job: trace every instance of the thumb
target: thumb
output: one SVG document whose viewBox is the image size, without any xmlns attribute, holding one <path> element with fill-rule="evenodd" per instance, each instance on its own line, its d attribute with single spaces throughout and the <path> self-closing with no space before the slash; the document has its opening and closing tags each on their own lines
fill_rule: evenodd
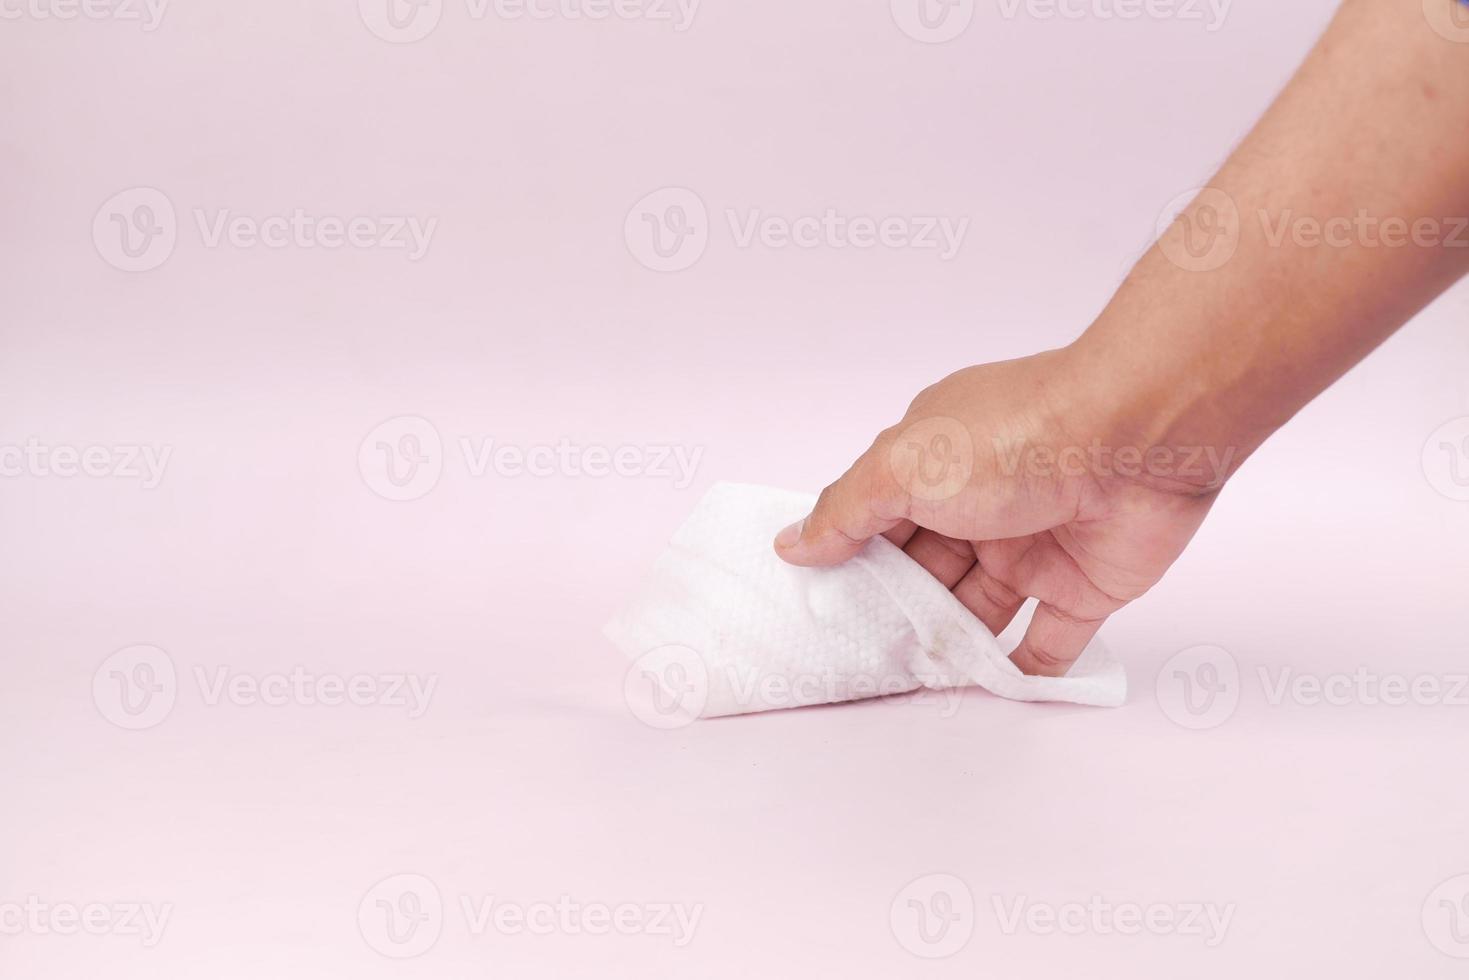
<svg viewBox="0 0 1469 980">
<path fill-rule="evenodd" d="M 802 566 L 825 566 L 839 564 L 856 555 L 868 540 L 893 528 L 905 520 L 909 503 L 908 497 L 874 449 L 867 452 L 837 481 L 822 491 L 811 514 L 780 532 L 775 541 L 776 554 L 789 563 Z"/>
</svg>

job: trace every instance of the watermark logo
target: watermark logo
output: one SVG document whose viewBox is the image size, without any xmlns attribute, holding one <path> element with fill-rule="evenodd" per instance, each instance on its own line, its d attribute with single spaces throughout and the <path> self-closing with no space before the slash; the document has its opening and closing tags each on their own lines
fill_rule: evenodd
<svg viewBox="0 0 1469 980">
<path fill-rule="evenodd" d="M 972 892 L 963 880 L 951 874 L 928 874 L 915 879 L 898 892 L 892 901 L 889 912 L 889 922 L 892 933 L 901 947 L 915 956 L 925 959 L 940 959 L 952 956 L 964 949 L 971 939 L 975 928 L 975 902 Z"/>
<path fill-rule="evenodd" d="M 1190 272 L 1208 272 L 1222 267 L 1232 259 L 1240 243 L 1241 219 L 1238 208 L 1232 198 L 1222 190 L 1206 187 L 1179 195 L 1167 204 L 1161 213 L 1156 227 L 1158 246 L 1165 256 L 1178 267 Z"/>
<path fill-rule="evenodd" d="M 370 32 L 382 40 L 397 44 L 416 42 L 428 36 L 439 24 L 443 11 L 443 0 L 358 0 L 359 13 L 363 22 Z"/>
<path fill-rule="evenodd" d="M 462 895 L 459 902 L 470 936 L 480 937 L 491 931 L 505 936 L 588 935 L 642 935 L 669 939 L 675 948 L 684 948 L 692 942 L 704 909 L 703 903 L 661 902 L 640 903 L 626 902 L 581 901 L 563 893 L 556 900 L 510 901 L 491 895 L 480 896 Z"/>
<path fill-rule="evenodd" d="M 178 228 L 174 205 L 163 192 L 155 188 L 140 186 L 121 191 L 104 202 L 94 216 L 92 231 L 94 245 L 105 262 L 120 270 L 128 272 L 146 272 L 161 266 L 172 254 L 177 242 Z"/>
<path fill-rule="evenodd" d="M 1469 708 L 1469 673 L 1383 673 L 1363 664 L 1352 670 L 1321 673 L 1302 671 L 1290 666 L 1257 665 L 1254 675 L 1259 687 L 1248 692 L 1266 708 L 1318 708 L 1345 707 L 1386 708 L 1409 706 L 1424 708 Z M 1217 646 L 1198 646 L 1182 651 L 1169 660 L 1157 677 L 1157 697 L 1164 714 L 1182 727 L 1197 730 L 1216 728 L 1231 718 L 1245 694 L 1246 680 L 1232 655 Z"/>
<path fill-rule="evenodd" d="M 407 215 L 356 215 L 349 218 L 312 214 L 301 208 L 265 217 L 237 213 L 228 208 L 215 209 L 195 208 L 192 213 L 201 242 L 207 250 L 227 246 L 241 251 L 262 247 L 273 250 L 299 249 L 403 251 L 410 262 L 417 262 L 427 254 L 438 225 L 438 218 Z"/>
<path fill-rule="evenodd" d="M 625 242 L 635 259 L 650 270 L 661 272 L 676 272 L 686 270 L 698 262 L 706 250 L 710 235 L 708 211 L 702 199 L 694 192 L 685 188 L 671 187 L 655 191 L 638 201 L 627 214 L 624 226 Z"/>
<path fill-rule="evenodd" d="M 1022 15 L 1030 19 L 1045 21 L 1058 20 L 1076 21 L 1083 20 L 1110 21 L 1166 20 L 1184 22 L 1202 22 L 1207 33 L 1214 33 L 1224 26 L 1232 0 L 998 0 L 1001 16 L 1006 20 L 1013 20 Z"/>
<path fill-rule="evenodd" d="M 710 676 L 708 667 L 702 656 L 693 648 L 678 644 L 669 644 L 651 650 L 637 658 L 630 666 L 624 677 L 624 700 L 632 714 L 646 725 L 659 730 L 674 730 L 688 726 L 701 716 L 708 702 L 710 691 Z"/>
<path fill-rule="evenodd" d="M 1444 497 L 1456 501 L 1469 501 L 1469 416 L 1452 420 L 1439 427 L 1424 444 L 1421 457 L 1423 472 L 1430 486 Z"/>
<path fill-rule="evenodd" d="M 1411 247 L 1426 249 L 1469 249 L 1469 218 L 1420 216 L 1410 219 L 1401 215 L 1381 216 L 1361 207 L 1353 216 L 1339 215 L 1323 218 L 1286 209 L 1274 216 L 1267 210 L 1259 210 L 1257 214 L 1267 245 L 1272 248 L 1280 248 L 1287 244 L 1304 249 L 1323 247 L 1331 248 L 1396 249 Z"/>
<path fill-rule="evenodd" d="M 649 479 L 669 481 L 676 490 L 686 490 L 695 480 L 705 447 L 664 444 L 626 444 L 615 446 L 576 443 L 564 438 L 556 442 L 522 445 L 500 442 L 492 438 L 461 436 L 456 441 L 458 464 L 468 476 L 477 480 L 493 476 L 505 479 Z M 379 424 L 359 444 L 358 469 L 367 488 L 387 500 L 406 501 L 419 499 L 435 489 L 450 458 L 434 424 L 419 416 L 401 416 Z"/>
<path fill-rule="evenodd" d="M 1289 667 L 1281 667 L 1272 672 L 1268 666 L 1258 666 L 1257 671 L 1266 702 L 1270 707 L 1278 707 L 1287 702 L 1300 707 L 1331 706 L 1395 707 L 1407 705 L 1422 707 L 1469 707 L 1469 674 L 1381 674 L 1361 665 L 1353 673 L 1337 672 L 1327 674 L 1299 673 Z"/>
<path fill-rule="evenodd" d="M 1174 723 L 1191 730 L 1204 730 L 1216 728 L 1230 719 L 1238 706 L 1241 694 L 1241 679 L 1238 663 L 1229 652 L 1218 646 L 1200 645 L 1180 651 L 1163 664 L 1156 681 L 1156 696 L 1162 712 Z"/>
<path fill-rule="evenodd" d="M 433 490 L 438 484 L 444 465 L 443 443 L 437 430 L 428 420 L 418 416 L 400 416 L 383 422 L 367 434 L 359 446 L 358 457 L 359 472 L 368 488 L 384 499 L 401 502 L 419 499 Z"/>
<path fill-rule="evenodd" d="M 556 934 L 573 936 L 642 935 L 669 939 L 677 949 L 691 944 L 705 908 L 701 903 L 583 901 L 564 893 L 553 900 L 518 901 L 491 894 L 459 894 L 456 901 L 446 904 L 436 884 L 425 875 L 395 874 L 376 883 L 360 900 L 357 911 L 358 929 L 369 948 L 390 959 L 408 959 L 426 954 L 440 939 L 456 906 L 466 933 L 474 939 L 488 935 L 543 937 Z"/>
<path fill-rule="evenodd" d="M 794 216 L 768 213 L 761 208 L 723 208 L 723 222 L 730 242 L 737 250 L 870 250 L 875 249 L 935 253 L 939 261 L 950 262 L 960 253 L 972 221 L 966 216 L 920 215 L 872 215 L 847 213 L 833 207 Z M 660 272 L 680 272 L 700 261 L 710 243 L 713 227 L 707 206 L 700 196 L 685 188 L 665 188 L 643 197 L 629 212 L 624 223 L 624 237 L 632 257 L 647 268 Z"/>
<path fill-rule="evenodd" d="M 104 660 L 94 674 L 92 685 L 93 702 L 102 717 L 113 724 L 128 730 L 144 730 L 160 724 L 171 712 L 177 699 L 178 681 L 174 663 L 167 653 L 158 647 L 149 645 L 134 645 L 117 651 Z"/>
<path fill-rule="evenodd" d="M 692 28 L 701 0 L 466 0 L 469 16 L 478 21 L 492 13 L 499 19 L 507 21 L 603 21 L 611 19 L 671 24 L 676 33 L 682 33 Z"/>
<path fill-rule="evenodd" d="M 138 938 L 144 948 L 155 948 L 161 940 L 174 910 L 173 903 L 103 902 L 49 902 L 31 894 L 24 902 L 0 901 L 0 936 L 73 936 L 78 934 Z"/>
<path fill-rule="evenodd" d="M 286 212 L 262 217 L 239 213 L 229 208 L 194 208 L 189 211 L 200 243 L 205 249 L 334 250 L 349 248 L 356 250 L 403 251 L 410 262 L 417 262 L 427 254 L 438 226 L 438 218 L 407 215 L 355 215 L 350 217 L 310 213 L 299 207 Z M 112 266 L 126 272 L 145 272 L 158 268 L 172 256 L 180 236 L 180 224 L 172 201 L 160 190 L 149 187 L 136 187 L 116 194 L 100 207 L 93 219 L 93 241 L 100 256 Z"/>
<path fill-rule="evenodd" d="M 1033 901 L 1023 894 L 1010 901 L 995 894 L 992 904 L 1001 932 L 1009 937 L 1022 932 L 1041 936 L 1060 935 L 1133 936 L 1139 935 L 1172 936 L 1201 939 L 1206 947 L 1215 948 L 1224 942 L 1237 905 L 1194 902 L 1116 902 L 1100 895 L 1092 895 L 1087 902 L 1050 903 Z"/>
<path fill-rule="evenodd" d="M 1433 947 L 1448 956 L 1461 959 L 1469 959 L 1469 874 L 1461 874 L 1444 881 L 1431 891 L 1425 900 L 1421 912 L 1422 925 L 1426 936 Z"/>
<path fill-rule="evenodd" d="M 439 680 L 438 674 L 394 673 L 356 673 L 349 675 L 310 672 L 300 665 L 287 672 L 271 672 L 257 675 L 235 670 L 227 665 L 208 669 L 195 665 L 192 673 L 205 705 L 213 708 L 225 703 L 238 707 L 335 707 L 349 705 L 360 708 L 402 708 L 410 720 L 421 718 L 429 708 Z"/>
<path fill-rule="evenodd" d="M 1423 0 L 1423 12 L 1431 28 L 1443 38 L 1456 43 L 1469 43 L 1469 3 L 1464 0 Z"/>
<path fill-rule="evenodd" d="M 914 40 L 928 44 L 938 44 L 952 40 L 962 34 L 969 26 L 975 13 L 975 0 L 890 0 L 891 13 L 894 21 L 902 32 Z"/>
<path fill-rule="evenodd" d="M 993 894 L 989 899 L 999 932 L 1006 937 L 1024 933 L 1039 936 L 1131 936 L 1144 935 L 1194 938 L 1212 949 L 1224 943 L 1238 907 L 1234 903 L 1117 901 L 1102 895 L 1093 895 L 1084 901 L 1052 902 L 1035 900 L 1026 895 L 1008 896 Z M 972 938 L 977 919 L 974 895 L 965 881 L 950 874 L 928 874 L 912 881 L 897 894 L 890 907 L 890 926 L 900 945 L 913 955 L 928 959 L 946 958 L 960 952 Z"/>
<path fill-rule="evenodd" d="M 742 215 L 738 209 L 728 208 L 724 212 L 734 245 L 741 250 L 758 246 L 775 251 L 790 249 L 868 250 L 879 247 L 894 251 L 937 251 L 940 261 L 950 261 L 958 255 L 970 225 L 970 218 L 931 215 L 909 216 L 889 215 L 881 218 L 865 215 L 849 215 L 830 207 L 818 214 L 808 214 L 791 217 L 768 214 L 758 208 L 747 209 Z"/>
<path fill-rule="evenodd" d="M 920 420 L 907 426 L 898 436 L 889 449 L 889 462 L 894 479 L 913 497 L 927 501 L 941 501 L 951 499 L 967 487 L 972 477 L 975 459 L 973 441 L 968 427 L 956 419 L 940 416 Z"/>
<path fill-rule="evenodd" d="M 396 874 L 381 880 L 369 889 L 359 903 L 357 917 L 359 931 L 368 946 L 383 956 L 394 959 L 407 959 L 423 955 L 436 944 L 443 930 L 444 920 L 443 902 L 437 886 L 426 876 L 415 874 Z"/>
<path fill-rule="evenodd" d="M 224 664 L 210 668 L 194 664 L 190 675 L 205 708 L 226 705 L 242 708 L 325 707 L 389 708 L 402 709 L 411 721 L 420 718 L 428 711 L 440 680 L 437 674 L 395 673 L 317 673 L 298 666 L 286 671 L 251 674 Z M 92 684 L 93 702 L 104 719 L 130 731 L 156 727 L 172 713 L 182 686 L 173 659 L 155 646 L 141 645 L 123 649 L 108 657 L 95 673 Z"/>
<path fill-rule="evenodd" d="M 1075 445 L 1056 446 L 1032 444 L 1025 440 L 1010 441 L 993 436 L 992 444 L 1000 472 L 1007 477 L 1022 475 L 1038 478 L 1094 476 L 1100 478 L 1145 476 L 1157 480 L 1193 486 L 1219 486 L 1225 481 L 1238 454 L 1237 447 L 1195 446 L 1112 446 L 1095 439 L 1087 446 Z"/>
<path fill-rule="evenodd" d="M 153 32 L 160 26 L 170 0 L 0 0 L 0 20 L 73 21 L 80 19 L 96 22 L 107 21 L 139 24 L 143 32 Z"/>
<path fill-rule="evenodd" d="M 711 664 L 691 648 L 675 644 L 655 649 L 635 660 L 624 677 L 624 700 L 635 717 L 652 727 L 664 730 L 682 728 L 706 714 L 723 715 L 776 710 L 878 698 L 936 710 L 940 718 L 954 718 L 963 704 L 966 687 L 945 685 L 942 678 L 899 669 L 884 673 L 856 670 L 793 671 L 767 670 L 738 662 Z"/>
<path fill-rule="evenodd" d="M 80 476 L 99 479 L 136 479 L 144 490 L 156 489 L 161 483 L 173 452 L 173 447 L 131 444 L 113 445 L 89 445 L 49 444 L 31 436 L 24 444 L 0 444 L 0 478 L 57 478 L 68 479 Z"/>
<path fill-rule="evenodd" d="M 492 18 L 505 22 L 597 22 L 615 20 L 671 24 L 675 33 L 684 33 L 692 27 L 701 0 L 464 0 L 462 15 L 471 22 L 480 22 Z M 396 44 L 411 43 L 424 39 L 438 27 L 443 15 L 444 0 L 358 0 L 360 17 L 371 33 L 383 40 Z"/>
<path fill-rule="evenodd" d="M 1264 246 L 1271 249 L 1386 249 L 1469 250 L 1469 217 L 1376 214 L 1363 207 L 1353 213 L 1321 216 L 1287 208 L 1276 212 L 1258 208 L 1250 220 L 1257 221 Z M 1217 189 L 1207 188 L 1176 197 L 1162 213 L 1157 226 L 1159 248 L 1170 261 L 1187 271 L 1206 272 L 1220 268 L 1233 258 L 1239 245 L 1242 218 L 1231 196 Z"/>
<path fill-rule="evenodd" d="M 616 447 L 576 444 L 565 438 L 553 444 L 514 445 L 485 438 L 460 437 L 459 446 L 465 467 L 470 477 L 481 478 L 491 473 L 502 478 L 537 478 L 602 479 L 608 477 L 669 480 L 677 491 L 687 489 L 695 479 L 704 450 L 701 446 L 624 444 Z"/>
</svg>

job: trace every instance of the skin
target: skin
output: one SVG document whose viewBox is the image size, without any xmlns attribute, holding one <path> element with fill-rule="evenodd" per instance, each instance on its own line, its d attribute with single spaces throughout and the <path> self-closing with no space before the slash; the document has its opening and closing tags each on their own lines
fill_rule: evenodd
<svg viewBox="0 0 1469 980">
<path fill-rule="evenodd" d="M 1469 43 L 1456 43 L 1432 28 L 1423 0 L 1345 0 L 1329 28 L 1282 94 L 1210 183 L 1141 259 L 1097 320 L 1067 348 L 959 371 L 918 394 L 902 421 L 882 432 L 849 470 L 822 493 L 812 515 L 778 535 L 775 550 L 789 563 L 813 567 L 844 562 L 880 533 L 946 585 L 995 634 L 1006 627 L 1028 596 L 1039 600 L 1036 615 L 1012 660 L 1026 673 L 1063 676 L 1107 617 L 1154 586 L 1192 539 L 1227 480 L 1275 430 L 1469 270 L 1469 233 L 1451 219 L 1469 215 Z M 1442 0 L 1445 21 L 1458 0 Z"/>
</svg>

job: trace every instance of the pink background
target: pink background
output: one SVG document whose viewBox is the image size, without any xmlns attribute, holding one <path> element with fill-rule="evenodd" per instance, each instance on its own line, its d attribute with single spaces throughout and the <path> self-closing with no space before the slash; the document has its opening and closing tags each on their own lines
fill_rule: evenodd
<svg viewBox="0 0 1469 980">
<path fill-rule="evenodd" d="M 171 5 L 155 32 L 127 23 L 23 17 L 2 23 L 0 445 L 172 446 L 163 482 L 26 473 L 0 479 L 0 901 L 172 903 L 167 932 L 153 949 L 128 936 L 0 935 L 0 975 L 22 977 L 1195 976 L 1461 976 L 1463 967 L 1425 934 L 1423 907 L 1440 883 L 1469 871 L 1466 706 L 1268 704 L 1256 670 L 1462 676 L 1466 665 L 1469 505 L 1439 493 L 1420 462 L 1430 432 L 1469 411 L 1469 291 L 1454 290 L 1312 407 L 1243 471 L 1174 573 L 1103 632 L 1131 673 L 1130 703 L 1114 711 L 1014 704 L 972 693 L 953 714 L 903 699 L 650 730 L 623 703 L 624 662 L 596 632 L 703 490 L 721 478 L 813 490 L 830 481 L 922 386 L 961 366 L 1063 344 L 1083 328 L 1151 237 L 1164 204 L 1203 181 L 1290 73 L 1334 5 L 1235 0 L 1221 29 L 1175 20 L 1043 20 L 981 1 L 966 32 L 946 44 L 922 44 L 898 30 L 885 0 L 704 0 L 689 31 L 644 21 L 476 20 L 455 0 L 423 41 L 394 45 L 371 34 L 351 1 Z M 797 217 L 833 207 L 849 215 L 952 215 L 972 224 L 953 262 L 924 251 L 736 248 L 724 209 Z M 684 949 L 657 935 L 470 935 L 457 905 L 460 897 L 703 905 L 695 938 Z M 439 221 L 429 252 L 204 247 L 193 209 L 247 214 L 414 215 Z M 300 665 L 315 673 L 435 673 L 440 687 L 421 719 L 390 707 L 206 704 L 194 668 L 259 675 Z M 1004 935 L 991 897 L 1059 905 L 1096 896 L 1115 902 L 1236 905 L 1224 943 L 1177 935 Z M 521 445 L 701 447 L 697 479 L 471 476 L 456 449 L 460 436 Z M 403 872 L 430 877 L 447 903 L 439 942 L 414 960 L 382 957 L 357 928 L 358 903 L 376 881 Z M 659 274 L 638 263 L 622 232 L 635 201 L 669 185 L 696 191 L 714 222 L 706 253 L 691 269 Z M 424 416 L 444 438 L 442 479 L 420 500 L 384 501 L 358 471 L 358 444 L 385 418 Z M 156 187 L 178 208 L 178 246 L 158 268 L 129 274 L 107 264 L 90 231 L 99 208 L 120 190 Z M 140 643 L 166 650 L 180 673 L 176 706 L 155 728 L 125 731 L 93 700 L 92 677 L 110 653 Z M 903 886 L 933 872 L 961 878 L 976 900 L 972 940 L 951 959 L 917 959 L 889 923 Z M 1203 643 L 1226 649 L 1243 674 L 1234 716 L 1203 732 L 1174 724 L 1154 681 L 1170 656 Z"/>
</svg>

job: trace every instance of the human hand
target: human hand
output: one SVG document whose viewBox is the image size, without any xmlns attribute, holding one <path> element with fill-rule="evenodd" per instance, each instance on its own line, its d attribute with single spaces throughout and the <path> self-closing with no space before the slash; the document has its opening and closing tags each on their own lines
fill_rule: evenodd
<svg viewBox="0 0 1469 980">
<path fill-rule="evenodd" d="M 995 633 L 1005 628 L 1027 596 L 1039 599 L 1038 612 L 1013 660 L 1027 673 L 1063 675 L 1107 616 L 1154 586 L 1196 532 L 1225 478 L 1279 427 L 1469 269 L 1469 251 L 1430 239 L 1413 247 L 1390 247 L 1361 236 L 1323 246 L 1306 236 L 1275 237 L 1268 229 L 1294 215 L 1351 223 L 1350 216 L 1389 216 L 1406 228 L 1442 227 L 1442 216 L 1467 213 L 1469 157 L 1469 57 L 1449 21 L 1450 0 L 1430 5 L 1363 0 L 1343 4 L 1306 64 L 1221 170 L 1138 263 L 1096 322 L 1070 347 L 1029 358 L 965 369 L 920 393 L 901 423 L 883 432 L 849 472 L 823 493 L 811 517 L 777 537 L 777 553 L 796 565 L 829 565 L 851 558 L 873 535 L 884 534 L 939 579 Z M 1216 219 L 1210 251 L 1198 255 L 1186 235 L 1208 213 Z"/>
<path fill-rule="evenodd" d="M 963 369 L 920 393 L 901 422 L 883 432 L 843 477 L 823 491 L 811 515 L 778 535 L 775 548 L 784 561 L 803 566 L 834 565 L 853 557 L 871 537 L 882 534 L 930 572 L 996 635 L 1008 625 L 1028 596 L 1039 600 L 1035 616 L 1012 659 L 1024 673 L 1063 676 L 1108 616 L 1155 585 L 1202 523 L 1233 459 L 1224 451 L 1137 444 L 1147 425 L 1125 417 L 1124 398 L 1110 398 L 1082 374 L 1070 349 Z"/>
</svg>

